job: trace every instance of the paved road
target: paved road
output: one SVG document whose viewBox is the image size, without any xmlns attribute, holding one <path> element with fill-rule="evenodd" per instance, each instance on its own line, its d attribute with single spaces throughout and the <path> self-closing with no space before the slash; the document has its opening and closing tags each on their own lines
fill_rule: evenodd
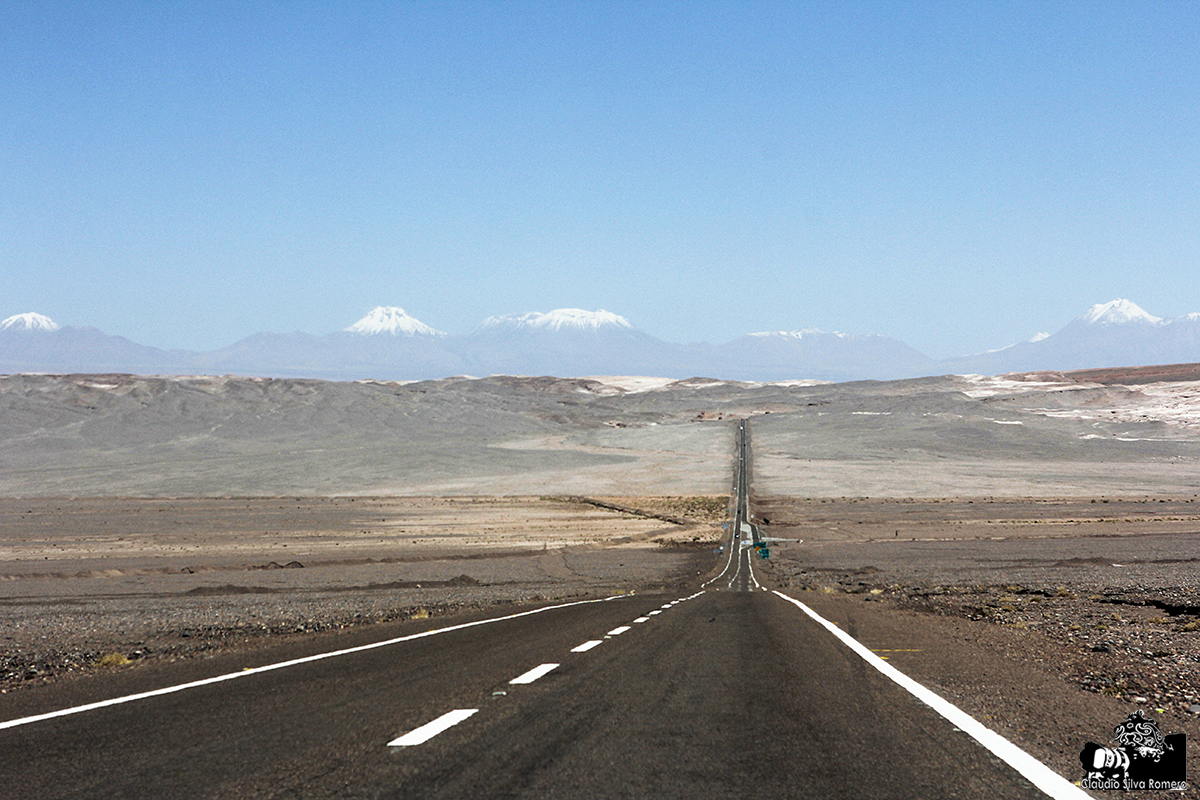
<svg viewBox="0 0 1200 800">
<path fill-rule="evenodd" d="M 736 468 L 732 494 L 733 504 L 729 541 L 725 543 L 726 553 L 725 567 L 702 584 L 702 588 L 714 587 L 746 592 L 763 588 L 755 578 L 750 559 L 759 553 L 758 548 L 765 544 L 757 526 L 750 523 L 749 496 L 750 465 L 747 423 L 743 420 L 738 422 L 736 430 Z"/>
<path fill-rule="evenodd" d="M 670 594 L 629 596 L 560 606 L 263 671 L 119 704 L 0 729 L 0 797 L 567 798 L 1030 798 L 1046 796 L 962 731 L 887 677 L 784 597 L 756 588 L 749 548 L 732 547 L 724 580 Z M 122 694 L 194 678 L 217 662 L 125 673 Z M 0 703 L 0 720 L 37 711 Z M 747 578 L 729 580 L 731 566 Z"/>
<path fill-rule="evenodd" d="M 0 731 L 0 794 L 11 797 L 697 797 L 1039 797 L 1043 796 L 964 734 L 880 674 L 784 600 L 768 592 L 707 591 L 695 597 L 641 596 L 563 608 Z M 418 746 L 388 746 L 389 742 L 456 709 L 478 709 L 476 714 Z M 559 665 L 530 684 L 508 683 L 544 663 Z M 571 651 L 593 640 L 601 643 L 581 652 Z"/>
</svg>

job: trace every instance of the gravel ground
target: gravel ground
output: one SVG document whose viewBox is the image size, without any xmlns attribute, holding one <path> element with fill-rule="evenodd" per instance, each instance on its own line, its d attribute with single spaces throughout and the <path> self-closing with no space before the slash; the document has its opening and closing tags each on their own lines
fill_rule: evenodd
<svg viewBox="0 0 1200 800">
<path fill-rule="evenodd" d="M 1200 713 L 1200 535 L 1192 497 L 1151 503 L 1142 498 L 1107 498 L 1099 504 L 1086 499 L 987 501 L 956 501 L 775 501 L 762 504 L 773 531 L 806 541 L 781 548 L 775 575 L 785 587 L 861 595 L 864 601 L 972 621 L 982 628 L 997 626 L 1037 635 L 1035 644 L 1069 682 L 1083 689 L 1179 713 Z"/>
<path fill-rule="evenodd" d="M 41 599 L 0 600 L 4 615 L 0 645 L 0 691 L 6 692 L 52 681 L 70 673 L 124 666 L 137 660 L 194 657 L 231 647 L 248 646 L 261 638 L 335 630 L 401 619 L 448 615 L 485 608 L 658 589 L 696 573 L 697 560 L 706 567 L 711 558 L 711 547 L 637 545 L 620 548 L 567 548 L 542 552 L 513 553 L 498 559 L 438 559 L 405 566 L 403 579 L 355 587 L 271 590 L 232 584 L 212 586 L 167 597 L 162 594 L 100 594 L 48 602 Z M 456 570 L 467 570 L 452 577 L 440 577 Z"/>
<path fill-rule="evenodd" d="M 1164 730 L 1200 738 L 1200 582 L 1192 573 L 1200 555 L 1200 537 L 1177 527 L 1193 527 L 1186 498 L 1164 510 L 1131 499 L 1118 524 L 1086 500 L 899 500 L 758 498 L 754 513 L 772 538 L 805 540 L 773 542 L 771 559 L 755 563 L 762 581 L 804 600 L 910 674 L 1072 779 L 1080 777 L 1077 756 L 1084 741 L 1101 741 L 1135 707 L 1157 714 Z M 0 692 L 35 691 L 46 684 L 157 661 L 204 657 L 220 651 L 254 649 L 283 639 L 416 617 L 452 615 L 566 598 L 654 590 L 687 582 L 723 563 L 713 552 L 727 497 L 660 498 L 608 497 L 519 503 L 523 513 L 574 513 L 584 539 L 610 518 L 647 523 L 642 532 L 623 541 L 497 551 L 408 545 L 407 557 L 288 567 L 277 558 L 273 570 L 210 564 L 200 572 L 131 571 L 109 577 L 94 569 L 85 577 L 14 577 L 1 583 Z M 512 498 L 490 503 L 478 500 L 430 507 L 427 524 L 455 515 L 464 541 L 514 509 Z M 316 518 L 332 525 L 340 512 L 324 500 L 297 509 L 293 498 L 294 528 L 310 531 Z M 188 500 L 175 509 L 180 519 L 210 519 L 211 507 Z M 166 525 L 161 543 L 169 549 L 181 533 Z M 899 537 L 901 518 L 920 536 Z M 38 593 L 37 586 L 58 586 L 53 599 Z M 195 552 L 170 557 L 197 563 Z"/>
<path fill-rule="evenodd" d="M 283 635 L 303 635 L 406 618 L 447 615 L 499 606 L 655 589 L 706 569 L 728 500 L 726 496 L 666 498 L 394 498 L 82 499 L 0 500 L 0 517 L 7 546 L 0 562 L 0 693 L 43 684 L 67 675 L 125 666 L 136 661 L 194 657 Z"/>
<path fill-rule="evenodd" d="M 1100 741 L 1135 707 L 1200 741 L 1200 495 L 1200 393 L 1197 386 L 1149 373 L 1132 386 L 1110 385 L 1105 375 L 959 376 L 881 383 L 777 386 L 695 381 L 637 392 L 594 381 L 497 378 L 401 385 L 248 380 L 15 376 L 0 384 L 0 692 L 28 691 L 71 674 L 129 668 L 125 662 L 190 657 L 348 626 L 589 594 L 654 589 L 707 570 L 732 474 L 733 418 L 751 416 L 752 483 L 758 520 L 779 542 L 760 569 L 765 582 L 797 595 L 1065 775 L 1076 775 L 1081 742 Z"/>
<path fill-rule="evenodd" d="M 1038 583 L 1028 582 L 976 585 L 892 583 L 868 566 L 851 572 L 799 570 L 785 582 L 789 587 L 843 592 L 896 608 L 952 617 L 1039 634 L 1029 638 L 1028 649 L 1052 664 L 1065 680 L 1087 691 L 1114 696 L 1132 704 L 1200 715 L 1200 607 L 1195 605 L 1196 588 L 1116 589 L 1090 581 Z"/>
</svg>

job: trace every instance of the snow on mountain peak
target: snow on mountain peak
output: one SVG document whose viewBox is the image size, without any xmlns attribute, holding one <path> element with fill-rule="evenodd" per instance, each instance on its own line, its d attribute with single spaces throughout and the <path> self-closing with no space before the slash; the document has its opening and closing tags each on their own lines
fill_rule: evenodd
<svg viewBox="0 0 1200 800">
<path fill-rule="evenodd" d="M 378 306 L 344 331 L 361 335 L 372 335 L 383 334 L 411 336 L 417 335 L 432 336 L 442 335 L 442 333 L 421 322 L 408 314 L 400 307 L 390 307 Z"/>
<path fill-rule="evenodd" d="M 1129 300 L 1123 299 L 1117 299 L 1107 303 L 1093 305 L 1079 320 L 1086 324 L 1111 324 L 1144 323 L 1154 325 L 1161 323 L 1162 319 L 1151 315 Z"/>
<path fill-rule="evenodd" d="M 481 324 L 481 328 L 509 327 L 520 329 L 539 329 L 555 331 L 570 330 L 596 330 L 612 327 L 629 329 L 633 327 L 625 318 L 602 309 L 594 312 L 579 309 L 567 308 L 554 310 L 547 313 L 532 312 L 488 317 Z"/>
<path fill-rule="evenodd" d="M 753 337 L 766 338 L 787 338 L 802 339 L 806 337 L 825 335 L 822 330 L 815 328 L 806 328 L 792 331 L 776 331 L 760 332 L 748 334 Z"/>
<path fill-rule="evenodd" d="M 0 322 L 0 330 L 7 330 L 12 329 L 17 330 L 40 331 L 52 332 L 57 330 L 61 327 L 47 316 L 31 312 L 12 316 Z"/>
</svg>

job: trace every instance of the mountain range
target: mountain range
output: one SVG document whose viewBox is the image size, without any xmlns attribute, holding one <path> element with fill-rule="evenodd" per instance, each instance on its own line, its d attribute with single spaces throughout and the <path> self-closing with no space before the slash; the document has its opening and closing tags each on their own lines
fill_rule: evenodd
<svg viewBox="0 0 1200 800">
<path fill-rule="evenodd" d="M 467 334 L 452 335 L 436 330 L 396 307 L 379 307 L 345 329 L 327 335 L 258 333 L 220 349 L 202 352 L 153 348 L 88 327 L 62 326 L 40 314 L 25 312 L 0 321 L 0 373 L 234 374 L 270 377 L 302 377 L 335 380 L 417 380 L 467 374 L 557 375 L 650 375 L 679 378 L 701 375 L 738 380 L 763 381 L 806 379 L 835 381 L 895 379 L 954 373 L 987 374 L 1200 362 L 1200 313 L 1165 320 L 1147 313 L 1129 300 L 1120 299 L 1094 306 L 1059 331 L 987 353 L 935 361 L 897 339 L 884 336 L 834 333 L 811 329 L 750 334 L 720 345 L 668 343 L 637 329 L 624 318 L 611 312 L 570 309 L 489 317 Z"/>
</svg>

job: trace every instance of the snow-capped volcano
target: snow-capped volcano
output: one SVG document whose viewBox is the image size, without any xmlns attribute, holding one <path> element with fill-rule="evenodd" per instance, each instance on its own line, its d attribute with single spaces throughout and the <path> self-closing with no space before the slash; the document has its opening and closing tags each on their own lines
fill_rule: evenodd
<svg viewBox="0 0 1200 800">
<path fill-rule="evenodd" d="M 1141 323 L 1157 325 L 1163 322 L 1162 318 L 1156 317 L 1148 313 L 1131 301 L 1124 299 L 1117 299 L 1106 303 L 1093 305 L 1086 313 L 1077 318 L 1077 322 L 1090 325 L 1101 324 L 1105 325 L 1116 324 Z"/>
<path fill-rule="evenodd" d="M 1014 371 L 1062 370 L 1200 362 L 1200 312 L 1166 319 L 1153 316 L 1127 299 L 1094 305 L 1052 335 L 1042 334 L 997 351 L 937 361 L 890 337 L 876 334 L 852 334 L 801 328 L 749 334 L 723 344 L 671 344 L 637 329 L 625 318 L 607 311 L 570 308 L 489 317 L 469 333 L 447 336 L 395 307 L 379 306 L 348 328 L 321 336 L 298 332 L 286 334 L 259 333 L 217 350 L 200 353 L 147 347 L 88 327 L 61 326 L 42 314 L 24 313 L 0 320 L 0 372 L 130 372 L 146 374 L 231 374 L 322 378 L 332 380 L 415 380 L 467 374 L 550 375 L 651 375 L 674 378 L 702 375 L 741 380 L 781 380 L 801 378 L 828 380 L 885 380 L 950 372 L 994 375 Z"/>
<path fill-rule="evenodd" d="M 352 325 L 343 330 L 347 332 L 362 335 L 389 334 L 395 336 L 440 336 L 445 334 L 423 323 L 406 313 L 403 308 L 379 306 Z"/>
<path fill-rule="evenodd" d="M 581 331 L 611 328 L 631 329 L 634 327 L 623 317 L 601 309 L 593 312 L 580 309 L 567 308 L 554 310 L 547 313 L 532 312 L 488 317 L 480 325 L 478 330 L 497 329 L 518 329 L 533 330 L 566 331 L 576 330 Z"/>
<path fill-rule="evenodd" d="M 502 373 L 526 375 L 551 374 L 557 375 L 612 374 L 614 370 L 641 374 L 658 374 L 670 346 L 638 330 L 623 317 L 604 310 L 590 311 L 566 307 L 545 313 L 535 312 L 495 316 L 485 319 L 470 333 L 451 343 L 469 365 L 470 374 Z"/>
<path fill-rule="evenodd" d="M 131 372 L 158 374 L 176 371 L 181 366 L 176 354 L 135 343 L 123 337 L 106 334 L 92 327 L 82 326 L 61 326 L 45 315 L 25 312 L 0 320 L 0 372 L 10 373 L 31 372 L 69 373 L 76 372 Z"/>
<path fill-rule="evenodd" d="M 1014 371 L 1065 370 L 1191 362 L 1200 361 L 1200 316 L 1192 314 L 1170 319 L 1155 317 L 1128 299 L 1117 299 L 1106 303 L 1096 304 L 1052 335 L 1041 334 L 1029 340 L 993 352 L 943 361 L 947 366 L 956 371 L 991 374 Z"/>
<path fill-rule="evenodd" d="M 31 312 L 8 317 L 0 322 L 0 330 L 12 330 L 45 331 L 50 332 L 59 330 L 60 326 L 49 317 L 36 313 Z"/>
</svg>

